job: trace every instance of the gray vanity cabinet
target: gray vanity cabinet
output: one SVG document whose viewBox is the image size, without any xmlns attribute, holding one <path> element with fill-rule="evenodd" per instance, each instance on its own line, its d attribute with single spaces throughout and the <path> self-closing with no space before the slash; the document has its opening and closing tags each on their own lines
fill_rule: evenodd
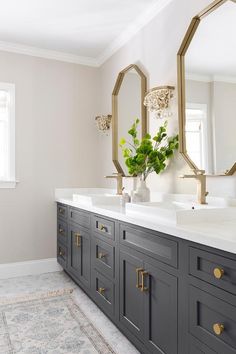
<svg viewBox="0 0 236 354">
<path fill-rule="evenodd" d="M 143 258 L 142 253 L 135 252 L 134 256 L 131 249 L 126 251 L 120 251 L 120 320 L 127 328 L 130 331 L 143 341 L 145 345 L 151 353 L 156 353 L 177 354 L 178 350 L 177 337 L 177 278 L 158 268 L 146 262 Z"/>
<path fill-rule="evenodd" d="M 83 210 L 58 204 L 57 211 L 57 259 L 63 268 L 83 289 L 101 309 L 130 340 L 137 347 L 141 354 L 236 354 L 236 256 L 225 252 L 130 224 L 87 212 Z"/>
<path fill-rule="evenodd" d="M 70 273 L 88 288 L 90 287 L 90 234 L 88 230 L 80 226 L 81 225 L 70 224 L 69 227 L 68 250 L 68 264 L 67 268 Z"/>
</svg>

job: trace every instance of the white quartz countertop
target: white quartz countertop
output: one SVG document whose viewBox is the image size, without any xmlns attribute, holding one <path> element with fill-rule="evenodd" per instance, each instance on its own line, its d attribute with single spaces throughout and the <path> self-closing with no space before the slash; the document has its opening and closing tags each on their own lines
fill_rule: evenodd
<svg viewBox="0 0 236 354">
<path fill-rule="evenodd" d="M 206 222 L 197 224 L 179 225 L 174 225 L 167 221 L 163 222 L 145 219 L 145 216 L 142 218 L 134 216 L 127 216 L 125 208 L 121 207 L 122 206 L 109 205 L 89 206 L 73 201 L 72 197 L 66 196 L 65 195 L 61 196 L 56 194 L 56 201 L 66 205 L 82 209 L 90 212 L 108 217 L 152 230 L 157 231 L 200 244 L 218 249 L 235 254 L 236 254 L 236 221 L 230 221 L 211 223 Z"/>
</svg>

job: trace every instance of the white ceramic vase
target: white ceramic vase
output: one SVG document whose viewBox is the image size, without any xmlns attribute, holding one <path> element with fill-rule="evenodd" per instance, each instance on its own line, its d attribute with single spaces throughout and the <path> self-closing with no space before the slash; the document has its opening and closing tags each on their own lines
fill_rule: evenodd
<svg viewBox="0 0 236 354">
<path fill-rule="evenodd" d="M 147 186 L 145 181 L 141 179 L 140 179 L 138 188 L 137 189 L 135 194 L 136 194 L 137 199 L 141 202 L 150 202 L 150 190 Z"/>
</svg>

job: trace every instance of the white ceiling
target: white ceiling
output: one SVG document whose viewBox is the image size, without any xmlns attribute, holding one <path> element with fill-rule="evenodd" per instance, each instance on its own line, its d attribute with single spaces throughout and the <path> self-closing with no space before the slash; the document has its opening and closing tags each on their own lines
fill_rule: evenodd
<svg viewBox="0 0 236 354">
<path fill-rule="evenodd" d="M 229 78 L 236 77 L 236 46 L 235 42 L 236 34 L 236 2 L 228 1 L 216 10 L 202 20 L 186 54 L 185 61 L 187 73 L 201 76 L 210 77 L 213 79 L 216 77 L 224 77 Z"/>
<path fill-rule="evenodd" d="M 19 0 L 0 0 L 0 49 L 8 48 L 13 50 L 18 48 L 27 53 L 27 50 L 33 52 L 37 47 L 43 50 L 60 52 L 61 54 L 70 55 L 71 58 L 76 58 L 95 64 L 104 60 L 117 49 L 122 38 L 129 37 L 152 18 L 155 14 L 168 4 L 171 0 Z"/>
</svg>

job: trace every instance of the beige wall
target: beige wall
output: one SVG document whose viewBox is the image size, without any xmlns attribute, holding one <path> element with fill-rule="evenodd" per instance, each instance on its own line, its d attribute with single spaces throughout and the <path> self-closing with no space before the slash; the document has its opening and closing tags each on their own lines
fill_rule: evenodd
<svg viewBox="0 0 236 354">
<path fill-rule="evenodd" d="M 54 200 L 54 188 L 59 187 L 96 186 L 97 180 L 95 175 L 97 160 L 94 151 L 97 145 L 98 134 L 94 123 L 94 119 L 99 105 L 97 97 L 98 82 L 96 69 L 49 60 L 35 58 L 28 56 L 0 52 L 0 81 L 13 82 L 16 86 L 16 175 L 20 182 L 15 189 L 0 189 L 0 263 L 12 262 L 56 257 L 56 210 Z"/>
<path fill-rule="evenodd" d="M 118 72 L 131 63 L 137 63 L 147 73 L 150 88 L 155 86 L 167 84 L 177 86 L 177 60 L 176 56 L 184 36 L 192 18 L 212 1 L 210 0 L 174 0 L 129 42 L 114 55 L 102 66 L 100 71 L 101 81 L 102 106 L 104 112 L 111 112 L 111 94 Z M 188 166 L 187 168 L 180 155 L 160 177 L 153 174 L 149 177 L 148 183 L 152 190 L 167 192 L 190 193 L 195 193 L 196 185 L 193 180 L 184 180 L 178 179 L 179 175 L 189 171 Z M 236 196 L 236 182 L 235 178 L 213 178 L 208 181 L 208 187 L 210 194 L 221 195 Z M 116 170 L 111 161 L 111 136 L 103 138 L 100 138 L 100 151 L 102 166 L 100 176 L 100 180 L 102 184 L 107 186 L 108 182 L 103 179 L 103 175 Z M 178 130 L 177 99 L 174 105 L 174 115 L 170 122 L 170 132 Z M 150 117 L 149 125 L 151 134 L 156 131 L 158 124 L 156 120 Z M 112 186 L 115 184 L 110 182 Z"/>
<path fill-rule="evenodd" d="M 111 113 L 111 95 L 118 72 L 131 63 L 137 63 L 147 74 L 149 81 L 149 87 L 166 84 L 177 86 L 177 78 L 176 55 L 186 30 L 192 17 L 212 1 L 206 0 L 173 0 L 159 15 L 99 69 L 91 68 L 49 60 L 33 58 L 28 56 L 0 52 L 0 81 L 12 82 L 16 83 L 16 174 L 20 182 L 15 190 L 0 190 L 0 263 L 12 262 L 54 257 L 56 256 L 56 214 L 54 200 L 54 191 L 55 187 L 114 186 L 114 183 L 104 179 L 104 175 L 115 171 L 111 156 L 111 135 L 98 134 L 94 122 L 94 117 L 100 113 L 106 114 Z M 168 170 L 160 177 L 150 175 L 149 184 L 153 191 L 193 193 L 196 187 L 194 181 L 182 181 L 177 177 L 188 170 L 181 157 L 177 157 Z M 236 183 L 234 178 L 214 178 L 209 182 L 211 194 L 236 196 Z M 178 129 L 177 112 L 177 103 L 175 99 L 174 114 L 170 126 L 170 133 Z M 155 131 L 158 123 L 151 116 L 149 124 L 151 133 Z"/>
</svg>

